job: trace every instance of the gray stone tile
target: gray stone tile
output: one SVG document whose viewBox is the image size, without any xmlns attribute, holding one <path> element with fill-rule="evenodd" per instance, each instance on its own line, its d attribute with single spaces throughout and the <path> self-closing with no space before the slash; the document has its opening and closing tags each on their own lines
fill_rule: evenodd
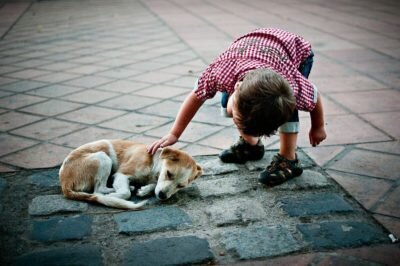
<svg viewBox="0 0 400 266">
<path fill-rule="evenodd" d="M 185 227 L 193 223 L 190 218 L 185 212 L 178 208 L 174 207 L 159 207 L 137 212 L 129 212 L 117 214 L 114 217 L 117 224 L 119 233 L 124 234 L 133 235 L 165 230 L 175 230 L 181 227 Z"/>
<path fill-rule="evenodd" d="M 301 176 L 292 179 L 280 185 L 273 188 L 275 190 L 300 190 L 311 189 L 326 188 L 332 186 L 332 183 L 329 182 L 327 177 L 318 172 L 311 170 L 304 170 Z"/>
<path fill-rule="evenodd" d="M 234 231 L 229 231 L 223 234 L 222 238 L 222 242 L 227 250 L 233 252 L 238 255 L 239 259 L 251 259 L 281 255 L 298 250 L 301 248 L 300 244 L 295 239 L 286 227 L 276 226 L 272 226 L 270 227 L 250 227 Z"/>
<path fill-rule="evenodd" d="M 81 212 L 87 210 L 88 206 L 87 203 L 70 200 L 65 199 L 62 195 L 48 195 L 42 196 L 35 197 L 29 205 L 29 214 L 34 216 L 49 215 L 57 213 L 76 212 Z"/>
<path fill-rule="evenodd" d="M 33 174 L 28 177 L 29 182 L 33 185 L 35 185 L 41 187 L 51 188 L 56 187 L 60 187 L 60 183 L 58 174 L 59 168 L 45 171 L 41 171 Z"/>
<path fill-rule="evenodd" d="M 234 176 L 230 177 L 225 177 L 217 179 L 209 180 L 202 180 L 196 181 L 196 184 L 199 189 L 200 193 L 202 197 L 208 197 L 230 195 L 235 195 L 252 189 L 252 186 L 246 181 L 247 177 L 239 177 Z"/>
<path fill-rule="evenodd" d="M 266 218 L 267 214 L 263 208 L 263 205 L 250 199 L 240 199 L 234 202 L 230 199 L 219 202 L 214 202 L 205 212 L 210 216 L 210 220 L 217 226 L 221 226 L 233 224 L 245 224 L 251 222 L 257 221 Z"/>
<path fill-rule="evenodd" d="M 38 82 L 34 81 L 22 80 L 24 81 L 19 81 L 9 84 L 5 85 L 0 87 L 0 89 L 15 92 L 25 92 L 30 90 L 39 88 L 48 85 L 48 83 Z"/>
<path fill-rule="evenodd" d="M 16 258 L 15 262 L 17 266 L 21 265 L 22 266 L 29 265 L 33 266 L 52 265 L 77 265 L 98 266 L 103 265 L 102 253 L 100 248 L 92 245 L 82 245 L 77 247 L 64 247 L 49 249 L 41 251 L 34 251 Z"/>
<path fill-rule="evenodd" d="M 225 174 L 237 171 L 239 170 L 238 166 L 234 164 L 230 164 L 224 163 L 216 156 L 211 156 L 213 157 L 201 157 L 196 161 L 202 166 L 203 170 L 203 176 L 214 175 L 218 175 Z"/>
<path fill-rule="evenodd" d="M 47 220 L 43 220 L 41 221 L 37 220 L 33 221 L 32 226 L 32 230 L 30 235 L 30 239 L 44 242 L 48 242 L 66 240 L 79 240 L 91 234 L 92 217 L 83 215 L 68 217 L 52 217 Z"/>
<path fill-rule="evenodd" d="M 204 239 L 201 239 L 195 236 L 187 236 L 183 237 L 161 238 L 146 242 L 139 243 L 135 243 L 125 254 L 122 265 L 139 265 L 143 266 L 164 265 L 189 265 L 202 263 L 206 264 L 214 259 L 214 257 L 210 249 L 208 241 Z"/>
<path fill-rule="evenodd" d="M 374 224 L 357 221 L 331 221 L 327 222 L 323 222 L 314 224 L 303 224 L 297 225 L 298 230 L 302 233 L 304 240 L 308 242 L 313 249 L 339 248 L 348 247 L 353 247 L 367 245 L 382 241 L 388 241 L 386 235 L 381 228 Z"/>
<path fill-rule="evenodd" d="M 278 201 L 282 203 L 283 210 L 287 212 L 291 216 L 301 216 L 316 215 L 333 213 L 338 212 L 347 212 L 354 211 L 354 208 L 348 203 L 340 196 L 337 194 L 331 193 L 322 193 L 305 195 L 303 194 L 296 196 L 283 197 Z"/>
<path fill-rule="evenodd" d="M 7 181 L 5 179 L 1 178 L 0 179 L 0 196 L 7 187 Z"/>
</svg>

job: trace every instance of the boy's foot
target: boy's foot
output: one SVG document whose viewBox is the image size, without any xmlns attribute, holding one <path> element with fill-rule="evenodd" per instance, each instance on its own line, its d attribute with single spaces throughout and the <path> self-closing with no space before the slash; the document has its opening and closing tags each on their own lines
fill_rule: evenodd
<svg viewBox="0 0 400 266">
<path fill-rule="evenodd" d="M 247 161 L 251 161 L 258 160 L 262 159 L 264 155 L 264 146 L 260 139 L 256 145 L 251 145 L 245 142 L 241 136 L 238 141 L 229 148 L 223 151 L 219 154 L 219 158 L 225 163 L 237 163 L 241 164 Z"/>
<path fill-rule="evenodd" d="M 297 154 L 295 160 L 288 160 L 282 156 L 278 152 L 274 157 L 271 163 L 265 170 L 261 172 L 258 179 L 260 183 L 270 186 L 275 186 L 281 184 L 286 181 L 293 178 L 302 175 L 303 170 L 299 161 L 297 158 Z"/>
</svg>

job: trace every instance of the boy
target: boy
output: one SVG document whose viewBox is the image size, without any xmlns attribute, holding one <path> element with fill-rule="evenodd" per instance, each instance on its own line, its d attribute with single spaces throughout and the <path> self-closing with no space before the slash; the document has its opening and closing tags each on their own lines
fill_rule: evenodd
<svg viewBox="0 0 400 266">
<path fill-rule="evenodd" d="M 311 128 L 309 132 L 309 138 L 312 146 L 316 146 L 326 138 L 324 126 L 323 109 L 321 97 L 315 86 L 310 83 L 307 79 L 312 66 L 313 56 L 310 43 L 301 37 L 282 30 L 270 28 L 262 28 L 249 33 L 239 38 L 206 69 L 198 80 L 197 86 L 189 95 L 182 104 L 170 133 L 148 147 L 149 152 L 153 154 L 160 147 L 165 147 L 176 143 L 186 127 L 205 100 L 213 97 L 217 91 L 223 92 L 221 103 L 227 115 L 232 117 L 240 135 L 238 142 L 222 152 L 219 156 L 222 161 L 228 163 L 244 163 L 250 160 L 260 160 L 264 154 L 264 147 L 260 139 L 261 136 L 270 136 L 280 127 L 280 147 L 279 152 L 273 159 L 271 163 L 259 176 L 259 182 L 271 186 L 280 184 L 287 180 L 302 174 L 302 169 L 296 155 L 296 148 L 298 128 L 298 110 L 309 111 L 311 118 Z"/>
</svg>

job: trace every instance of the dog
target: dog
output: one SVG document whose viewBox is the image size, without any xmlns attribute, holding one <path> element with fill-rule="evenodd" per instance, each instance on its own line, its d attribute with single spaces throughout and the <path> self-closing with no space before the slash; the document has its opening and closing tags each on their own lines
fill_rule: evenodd
<svg viewBox="0 0 400 266">
<path fill-rule="evenodd" d="M 61 166 L 59 172 L 60 183 L 63 194 L 67 199 L 95 202 L 106 206 L 123 209 L 137 210 L 142 208 L 146 200 L 136 203 L 129 201 L 132 192 L 135 188 L 130 183 L 142 185 L 137 191 L 138 197 L 145 197 L 154 192 L 157 198 L 164 201 L 191 183 L 202 174 L 202 168 L 196 163 L 192 157 L 185 152 L 168 147 L 159 150 L 153 155 L 148 154 L 146 145 L 128 140 L 99 140 L 81 146 L 74 150 L 66 157 Z M 107 180 L 112 174 L 114 178 L 111 188 L 107 187 Z"/>
</svg>

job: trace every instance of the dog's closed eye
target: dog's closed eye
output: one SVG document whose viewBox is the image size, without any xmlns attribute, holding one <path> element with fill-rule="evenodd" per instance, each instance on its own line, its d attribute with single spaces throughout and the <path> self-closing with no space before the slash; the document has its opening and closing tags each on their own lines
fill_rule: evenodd
<svg viewBox="0 0 400 266">
<path fill-rule="evenodd" d="M 173 174 L 169 171 L 167 169 L 167 178 L 171 180 L 172 178 L 173 180 Z"/>
<path fill-rule="evenodd" d="M 179 189 L 184 188 L 186 186 L 184 184 L 180 184 L 176 187 Z"/>
</svg>

